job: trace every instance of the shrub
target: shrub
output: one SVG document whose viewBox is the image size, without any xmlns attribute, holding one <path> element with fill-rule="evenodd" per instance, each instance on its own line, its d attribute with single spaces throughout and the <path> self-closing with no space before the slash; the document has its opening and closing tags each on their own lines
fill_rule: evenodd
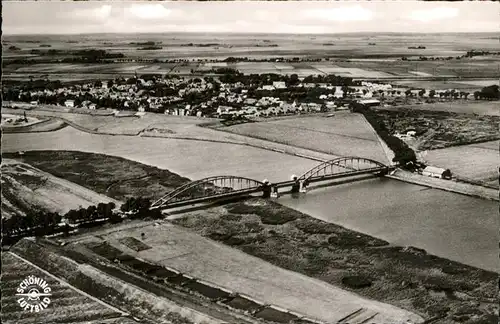
<svg viewBox="0 0 500 324">
<path fill-rule="evenodd" d="M 332 234 L 338 232 L 339 230 L 338 226 L 335 225 L 330 223 L 322 223 L 312 220 L 303 220 L 305 221 L 300 221 L 295 224 L 295 227 L 305 233 L 310 234 Z"/>
<path fill-rule="evenodd" d="M 372 285 L 372 280 L 369 278 L 365 276 L 361 275 L 354 275 L 352 276 L 347 276 L 342 278 L 342 284 L 343 284 L 349 288 L 358 289 L 369 287 Z"/>
<path fill-rule="evenodd" d="M 452 286 L 448 281 L 443 278 L 435 277 L 429 277 L 424 280 L 423 284 L 425 288 L 439 292 L 446 292 L 450 293 L 454 291 L 453 290 Z"/>
<path fill-rule="evenodd" d="M 448 274 L 452 275 L 456 274 L 460 274 L 464 272 L 463 269 L 459 268 L 459 266 L 458 265 L 452 266 L 454 265 L 446 265 L 442 267 L 442 272 Z"/>
<path fill-rule="evenodd" d="M 277 213 L 270 212 L 265 214 L 260 215 L 261 220 L 263 224 L 272 225 L 281 225 L 287 223 L 296 219 L 296 216 L 295 216 L 291 214 L 279 212 Z"/>
</svg>

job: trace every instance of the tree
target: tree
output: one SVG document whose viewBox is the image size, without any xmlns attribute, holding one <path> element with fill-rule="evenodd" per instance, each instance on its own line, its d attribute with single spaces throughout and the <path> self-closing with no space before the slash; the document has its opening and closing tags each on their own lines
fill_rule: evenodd
<svg viewBox="0 0 500 324">
<path fill-rule="evenodd" d="M 300 81 L 297 74 L 293 74 L 289 76 L 288 85 L 290 86 L 294 86 L 300 83 Z"/>
<path fill-rule="evenodd" d="M 500 95 L 499 86 L 497 85 L 491 85 L 493 86 L 484 87 L 480 92 L 480 97 L 481 97 L 488 100 L 496 100 L 500 99 Z"/>
<path fill-rule="evenodd" d="M 406 90 L 405 93 L 406 97 L 410 96 L 412 92 L 411 91 L 410 89 Z"/>
<path fill-rule="evenodd" d="M 423 89 L 419 91 L 419 96 L 422 97 L 423 97 L 426 91 L 424 90 L 426 89 Z"/>
</svg>

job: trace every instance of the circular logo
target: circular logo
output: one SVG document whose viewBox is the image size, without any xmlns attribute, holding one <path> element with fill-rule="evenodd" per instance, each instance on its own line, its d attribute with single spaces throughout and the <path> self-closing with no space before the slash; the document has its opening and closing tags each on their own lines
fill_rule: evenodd
<svg viewBox="0 0 500 324">
<path fill-rule="evenodd" d="M 49 297 L 52 295 L 50 287 L 45 280 L 35 276 L 29 276 L 22 281 L 18 287 L 17 290 L 16 296 L 21 296 L 17 301 L 20 306 L 26 311 L 35 312 L 39 312 L 44 309 L 47 308 L 51 301 Z"/>
</svg>

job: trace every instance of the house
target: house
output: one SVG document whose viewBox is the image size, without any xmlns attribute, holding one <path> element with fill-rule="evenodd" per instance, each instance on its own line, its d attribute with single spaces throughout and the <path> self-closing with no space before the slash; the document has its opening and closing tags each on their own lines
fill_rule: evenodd
<svg viewBox="0 0 500 324">
<path fill-rule="evenodd" d="M 273 84 L 274 88 L 279 89 L 286 89 L 286 83 L 283 81 L 277 81 L 273 82 Z"/>
<path fill-rule="evenodd" d="M 89 109 L 94 110 L 96 109 L 97 105 L 95 103 L 91 103 L 88 107 Z"/>
<path fill-rule="evenodd" d="M 435 178 L 439 178 L 450 179 L 451 177 L 451 172 L 449 169 L 445 170 L 446 169 L 431 166 L 427 166 L 422 172 L 423 175 Z"/>
<path fill-rule="evenodd" d="M 275 90 L 275 87 L 272 85 L 263 85 L 262 88 L 262 90 L 266 90 L 270 91 Z"/>
<path fill-rule="evenodd" d="M 64 104 L 65 104 L 66 107 L 70 108 L 74 108 L 75 106 L 75 101 L 73 100 L 66 100 Z"/>
</svg>

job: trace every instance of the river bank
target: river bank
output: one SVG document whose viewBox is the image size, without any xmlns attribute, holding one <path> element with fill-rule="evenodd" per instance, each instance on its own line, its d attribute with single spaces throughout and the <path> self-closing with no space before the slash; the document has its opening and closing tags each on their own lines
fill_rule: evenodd
<svg viewBox="0 0 500 324">
<path fill-rule="evenodd" d="M 499 201 L 499 193 L 497 189 L 490 188 L 482 186 L 467 183 L 429 177 L 403 170 L 398 169 L 393 173 L 387 176 L 388 178 L 437 189 L 485 199 Z"/>
</svg>

